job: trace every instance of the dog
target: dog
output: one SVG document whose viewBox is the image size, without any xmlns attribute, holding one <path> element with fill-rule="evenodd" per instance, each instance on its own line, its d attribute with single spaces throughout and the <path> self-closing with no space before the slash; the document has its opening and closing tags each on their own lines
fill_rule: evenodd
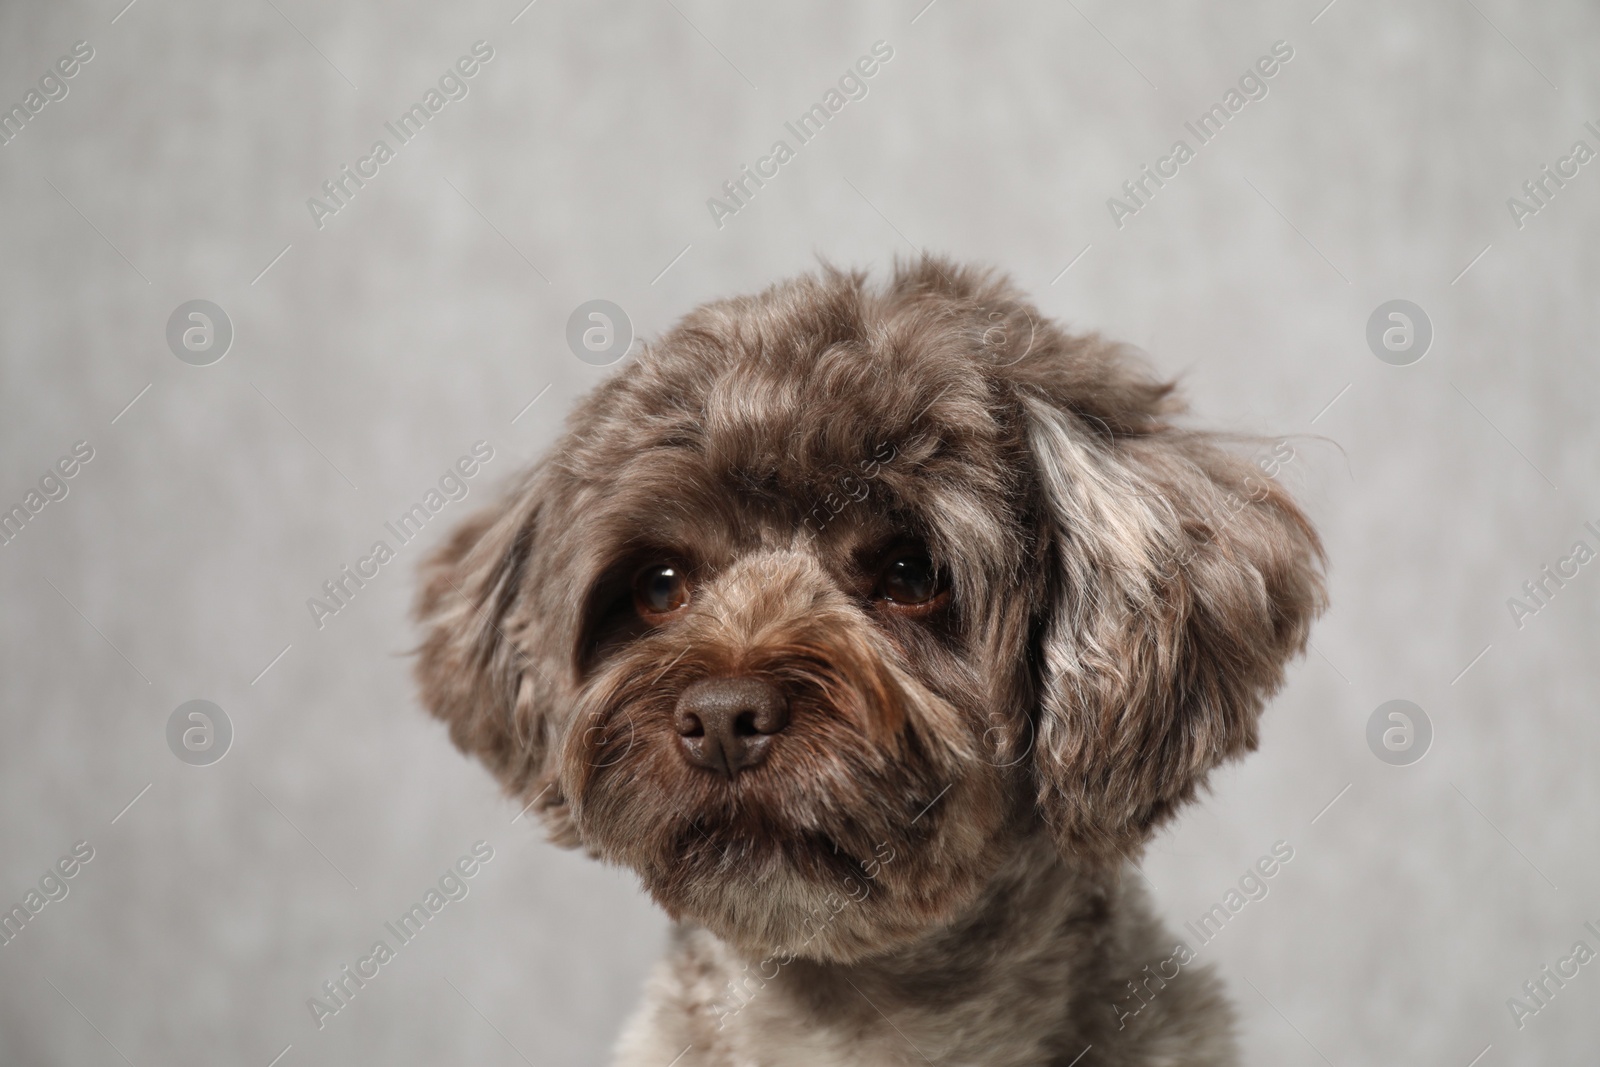
<svg viewBox="0 0 1600 1067">
<path fill-rule="evenodd" d="M 1257 746 L 1257 720 L 1324 604 L 1323 549 L 1305 514 L 1233 439 L 1180 425 L 1177 393 L 1127 347 L 1047 321 L 1005 277 L 928 256 L 896 266 L 884 284 L 828 266 L 755 295 L 704 304 L 578 405 L 557 445 L 424 563 L 416 613 L 423 630 L 416 669 L 424 704 L 562 844 L 630 869 L 675 923 L 670 948 L 616 1050 L 621 1067 L 829 1067 L 899 1065 L 1138 1067 L 1235 1064 L 1234 1015 L 1218 978 L 1160 924 L 1131 871 L 1149 837 L 1198 793 L 1212 768 Z"/>
</svg>

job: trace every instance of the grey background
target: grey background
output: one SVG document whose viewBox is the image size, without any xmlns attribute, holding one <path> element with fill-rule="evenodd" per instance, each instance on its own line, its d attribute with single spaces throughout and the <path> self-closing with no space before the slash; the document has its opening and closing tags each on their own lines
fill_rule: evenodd
<svg viewBox="0 0 1600 1067">
<path fill-rule="evenodd" d="M 550 847 L 419 709 L 408 676 L 410 572 L 427 545 L 552 440 L 564 411 L 606 374 L 565 350 L 566 316 L 589 298 L 616 300 L 648 338 L 701 300 L 756 288 L 827 258 L 877 269 L 919 247 L 1004 267 L 1054 316 L 1133 341 L 1183 383 L 1205 423 L 1302 437 L 1284 474 L 1327 537 L 1334 605 L 1267 716 L 1261 752 L 1216 776 L 1214 795 L 1153 844 L 1145 870 L 1175 927 L 1207 910 L 1279 838 L 1296 857 L 1201 955 L 1219 963 L 1241 1010 L 1248 1063 L 1572 1064 L 1595 1057 L 1600 964 L 1590 964 L 1519 1032 L 1505 1001 L 1600 921 L 1595 625 L 1600 566 L 1589 565 L 1519 630 L 1505 602 L 1598 520 L 1595 358 L 1600 161 L 1518 230 L 1504 201 L 1600 120 L 1600 15 L 1592 3 L 1453 0 L 1182 4 L 720 4 L 707 1 L 322 4 L 304 0 L 40 2 L 0 9 L 0 101 L 8 107 L 80 38 L 96 55 L 0 156 L 0 503 L 8 508 L 81 438 L 96 456 L 0 555 L 0 902 L 8 907 L 80 838 L 96 856 L 0 956 L 0 1063 L 31 1064 L 602 1063 L 666 929 L 631 877 Z M 497 451 L 472 488 L 319 632 L 304 604 L 480 438 Z M 496 856 L 431 926 L 319 1033 L 304 1002 L 480 838 Z M 1296 54 L 1255 101 L 1120 230 L 1105 202 L 1281 38 Z M 704 204 L 880 38 L 896 53 L 855 101 L 720 230 Z M 320 232 L 305 203 L 480 38 L 496 58 Z M 236 326 L 232 352 L 212 367 L 188 367 L 165 348 L 168 313 L 195 297 L 221 304 Z M 1365 346 L 1368 313 L 1394 297 L 1418 302 L 1434 323 L 1433 350 L 1409 368 L 1384 365 Z M 185 766 L 163 741 L 168 715 L 193 698 L 215 700 L 233 720 L 234 748 L 214 766 Z M 1436 737 L 1421 763 L 1389 767 L 1366 748 L 1367 716 L 1395 697 L 1424 707 Z"/>
</svg>

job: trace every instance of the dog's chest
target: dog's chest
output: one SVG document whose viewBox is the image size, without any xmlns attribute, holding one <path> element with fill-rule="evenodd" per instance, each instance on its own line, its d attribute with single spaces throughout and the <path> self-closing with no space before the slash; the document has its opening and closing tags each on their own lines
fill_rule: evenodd
<svg viewBox="0 0 1600 1067">
<path fill-rule="evenodd" d="M 921 1008 L 893 1002 L 877 989 L 870 993 L 847 979 L 820 988 L 803 964 L 751 966 L 733 957 L 715 938 L 693 937 L 662 962 L 648 985 L 644 1002 L 619 1044 L 616 1067 L 872 1067 L 997 1067 L 1053 1063 L 1056 1057 L 1043 1035 L 1015 1025 L 1016 990 L 1008 990 L 1009 1005 L 973 1003 L 943 1008 Z"/>
</svg>

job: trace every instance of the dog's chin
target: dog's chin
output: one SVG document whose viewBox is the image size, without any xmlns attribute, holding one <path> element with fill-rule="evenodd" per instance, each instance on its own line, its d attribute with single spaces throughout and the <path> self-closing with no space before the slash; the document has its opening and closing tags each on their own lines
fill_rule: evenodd
<svg viewBox="0 0 1600 1067">
<path fill-rule="evenodd" d="M 890 878 L 893 862 L 906 859 L 902 850 L 888 866 L 856 860 L 821 840 L 801 846 L 807 856 L 798 859 L 786 850 L 774 849 L 761 861 L 731 865 L 724 859 L 691 849 L 674 864 L 637 869 L 645 888 L 675 920 L 699 923 L 750 956 L 850 962 L 905 946 L 957 914 L 977 895 L 982 882 L 973 867 L 936 874 L 922 871 L 923 883 L 908 893 L 905 876 Z"/>
<path fill-rule="evenodd" d="M 951 806 L 905 826 L 897 809 L 867 812 L 835 830 L 795 829 L 779 815 L 725 821 L 684 810 L 653 822 L 621 810 L 598 826 L 591 818 L 582 833 L 586 844 L 606 859 L 634 869 L 646 890 L 674 920 L 700 924 L 751 957 L 847 963 L 902 948 L 955 919 L 971 906 L 1007 855 L 1009 838 L 997 817 L 1003 806 L 993 797 L 980 797 L 991 785 L 981 778 L 956 785 L 945 798 Z M 988 813 L 990 818 L 957 818 L 949 812 Z"/>
</svg>

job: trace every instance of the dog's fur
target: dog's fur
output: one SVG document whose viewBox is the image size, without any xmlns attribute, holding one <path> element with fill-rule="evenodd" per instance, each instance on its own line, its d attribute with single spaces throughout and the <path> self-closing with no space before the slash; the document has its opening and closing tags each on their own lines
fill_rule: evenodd
<svg viewBox="0 0 1600 1067">
<path fill-rule="evenodd" d="M 1125 866 L 1222 761 L 1256 747 L 1258 716 L 1323 603 L 1317 535 L 1281 488 L 1217 436 L 1179 427 L 1173 390 L 1123 347 L 1050 324 L 1004 280 L 927 257 L 899 268 L 882 289 L 830 267 L 751 296 L 704 305 L 578 406 L 564 438 L 492 508 L 468 520 L 426 565 L 417 614 L 426 629 L 417 670 L 426 704 L 522 805 L 532 801 L 557 841 L 630 868 L 678 924 L 672 947 L 618 1053 L 626 1067 L 952 1064 L 1082 1066 L 1234 1063 L 1231 1011 L 1208 969 L 1195 965 L 1154 986 L 1143 969 L 1174 951 Z M 689 764 L 672 724 L 675 700 L 691 682 L 734 674 L 762 679 L 784 693 L 794 714 L 762 764 L 730 780 Z M 884 610 L 870 598 L 874 560 L 907 537 L 923 543 L 949 583 L 948 607 L 919 620 Z M 689 568 L 693 597 L 680 616 L 654 626 L 632 613 L 628 582 L 640 566 L 662 558 Z M 1137 977 L 1150 1002 L 1131 1019 L 1114 1007 Z"/>
</svg>

